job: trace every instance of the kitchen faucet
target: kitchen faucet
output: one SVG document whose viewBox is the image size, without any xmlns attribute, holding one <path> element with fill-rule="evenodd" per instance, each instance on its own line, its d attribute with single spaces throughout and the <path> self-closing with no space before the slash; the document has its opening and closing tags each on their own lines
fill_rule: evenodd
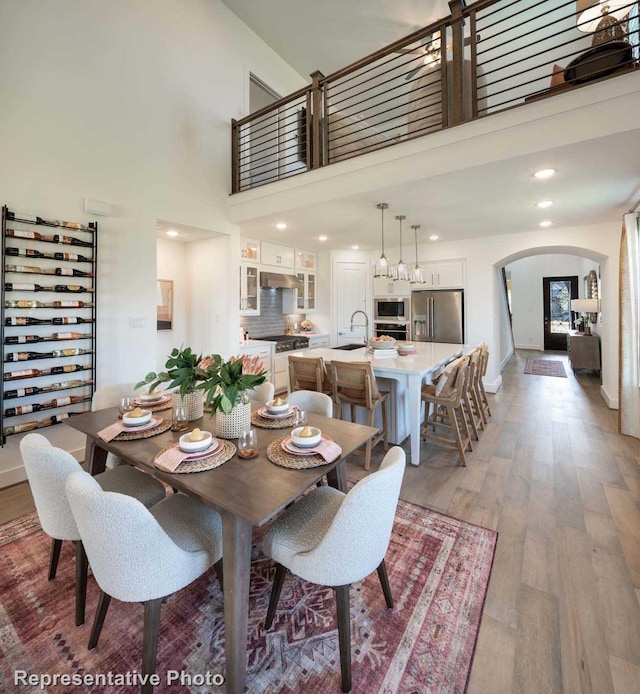
<svg viewBox="0 0 640 694">
<path fill-rule="evenodd" d="M 365 327 L 365 342 L 368 342 L 369 320 L 367 314 L 362 310 L 356 310 L 352 315 L 350 321 L 351 321 L 350 328 L 352 332 L 354 327 Z M 353 319 L 359 312 L 364 316 L 365 320 L 364 326 L 361 324 L 354 324 Z"/>
</svg>

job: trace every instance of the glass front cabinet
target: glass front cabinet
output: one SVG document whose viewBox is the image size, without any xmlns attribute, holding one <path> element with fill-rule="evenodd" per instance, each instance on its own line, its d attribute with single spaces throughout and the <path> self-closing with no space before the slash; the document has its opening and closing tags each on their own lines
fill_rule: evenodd
<svg viewBox="0 0 640 694">
<path fill-rule="evenodd" d="M 260 315 L 259 286 L 259 266 L 254 263 L 240 263 L 240 288 L 239 311 L 240 315 Z"/>
<path fill-rule="evenodd" d="M 303 284 L 303 290 L 297 292 L 297 309 L 299 313 L 310 313 L 316 311 L 316 272 L 297 272 L 297 277 Z"/>
</svg>

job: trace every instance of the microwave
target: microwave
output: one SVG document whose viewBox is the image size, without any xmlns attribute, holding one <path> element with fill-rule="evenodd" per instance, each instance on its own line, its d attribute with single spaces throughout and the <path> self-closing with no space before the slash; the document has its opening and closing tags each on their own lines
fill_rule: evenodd
<svg viewBox="0 0 640 694">
<path fill-rule="evenodd" d="M 410 321 L 410 298 L 397 298 L 391 297 L 389 298 L 374 298 L 374 320 L 395 321 Z"/>
</svg>

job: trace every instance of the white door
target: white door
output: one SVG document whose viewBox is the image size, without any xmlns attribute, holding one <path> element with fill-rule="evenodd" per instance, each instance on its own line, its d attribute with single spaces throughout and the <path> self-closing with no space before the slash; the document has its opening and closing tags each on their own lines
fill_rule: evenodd
<svg viewBox="0 0 640 694">
<path fill-rule="evenodd" d="M 368 267 L 367 263 L 347 262 L 338 262 L 336 269 L 336 305 L 335 310 L 336 320 L 337 346 L 365 340 L 365 316 L 359 314 L 354 317 L 355 328 L 351 331 L 351 317 L 356 310 L 366 311 L 367 305 L 367 287 L 369 286 Z M 372 317 L 368 315 L 369 325 L 368 335 L 372 336 Z"/>
</svg>

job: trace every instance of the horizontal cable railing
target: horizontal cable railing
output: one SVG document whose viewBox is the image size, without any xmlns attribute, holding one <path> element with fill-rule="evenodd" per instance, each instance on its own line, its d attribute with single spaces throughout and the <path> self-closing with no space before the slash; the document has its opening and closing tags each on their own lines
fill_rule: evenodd
<svg viewBox="0 0 640 694">
<path fill-rule="evenodd" d="M 640 57 L 639 0 L 612 4 L 611 15 L 601 14 L 600 4 L 570 0 L 481 0 L 465 8 L 461 0 L 450 2 L 451 16 L 424 28 L 326 77 L 316 71 L 311 85 L 232 124 L 232 192 L 238 192 L 361 155 L 495 113 L 638 67 Z"/>
</svg>

